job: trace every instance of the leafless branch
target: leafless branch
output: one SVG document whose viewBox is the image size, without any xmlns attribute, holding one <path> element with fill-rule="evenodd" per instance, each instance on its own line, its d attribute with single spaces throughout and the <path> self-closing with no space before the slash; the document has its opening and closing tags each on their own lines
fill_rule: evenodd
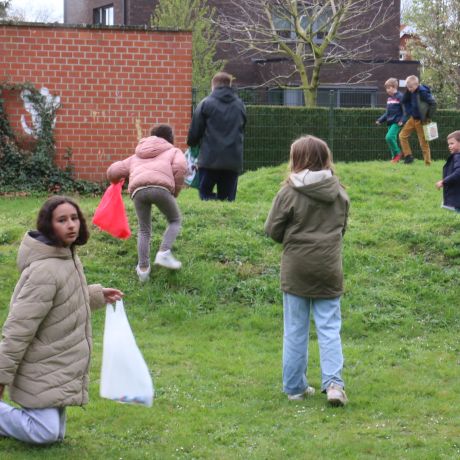
<svg viewBox="0 0 460 460">
<path fill-rule="evenodd" d="M 228 0 L 230 5 L 226 14 L 218 17 L 216 22 L 220 27 L 226 42 L 231 44 L 240 55 L 255 58 L 269 58 L 275 56 L 284 56 L 292 63 L 300 77 L 302 87 L 315 91 L 319 83 L 319 71 L 323 65 L 354 60 L 371 59 L 374 42 L 387 39 L 385 27 L 396 14 L 393 1 L 384 0 Z"/>
</svg>

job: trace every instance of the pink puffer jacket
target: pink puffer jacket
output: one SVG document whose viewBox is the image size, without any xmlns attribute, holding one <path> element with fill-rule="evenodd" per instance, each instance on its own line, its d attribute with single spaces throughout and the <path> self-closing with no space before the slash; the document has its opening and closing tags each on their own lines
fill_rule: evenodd
<svg viewBox="0 0 460 460">
<path fill-rule="evenodd" d="M 175 147 L 164 139 L 154 136 L 141 139 L 135 150 L 135 154 L 124 160 L 115 162 L 108 168 L 107 173 L 108 180 L 115 183 L 124 178 L 129 178 L 128 192 L 132 195 L 135 190 L 140 187 L 156 185 L 168 189 L 174 196 L 178 195 L 184 183 L 184 177 L 187 169 L 185 157 L 181 150 Z"/>
</svg>

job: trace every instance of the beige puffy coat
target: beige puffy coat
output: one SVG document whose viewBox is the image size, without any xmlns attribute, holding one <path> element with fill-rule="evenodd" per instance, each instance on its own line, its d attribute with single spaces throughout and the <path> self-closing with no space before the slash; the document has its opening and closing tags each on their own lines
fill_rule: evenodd
<svg viewBox="0 0 460 460">
<path fill-rule="evenodd" d="M 141 139 L 135 150 L 135 154 L 124 160 L 113 163 L 108 169 L 107 174 L 109 181 L 117 183 L 121 178 L 129 178 L 128 192 L 132 195 L 139 187 L 152 186 L 160 186 L 165 188 L 171 192 L 174 196 L 178 195 L 184 183 L 184 178 L 187 168 L 185 157 L 181 150 L 175 147 L 164 139 L 155 136 L 151 136 L 146 138 Z"/>
<path fill-rule="evenodd" d="M 0 384 L 9 385 L 10 398 L 21 406 L 29 408 L 63 407 L 71 405 L 82 405 L 88 403 L 88 375 L 92 342 L 92 336 L 90 318 L 90 308 L 100 308 L 105 304 L 101 285 L 87 285 L 82 266 L 77 256 L 72 254 L 71 249 L 47 245 L 32 236 L 39 232 L 31 232 L 26 234 L 19 248 L 17 262 L 21 275 L 12 296 L 9 314 L 3 328 L 3 339 L 0 343 Z"/>
</svg>

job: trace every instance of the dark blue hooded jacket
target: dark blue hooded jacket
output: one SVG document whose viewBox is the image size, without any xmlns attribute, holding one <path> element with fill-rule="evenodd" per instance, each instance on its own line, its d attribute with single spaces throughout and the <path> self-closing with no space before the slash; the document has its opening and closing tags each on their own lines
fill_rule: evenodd
<svg viewBox="0 0 460 460">
<path fill-rule="evenodd" d="M 404 94 L 402 101 L 404 112 L 403 122 L 406 122 L 411 116 L 415 119 L 418 119 L 424 122 L 428 119 L 432 119 L 436 109 L 436 103 L 429 86 L 420 84 L 416 91 L 412 93 L 408 91 Z"/>
<path fill-rule="evenodd" d="M 450 154 L 443 168 L 443 197 L 444 205 L 456 208 L 460 208 L 460 153 Z"/>
</svg>

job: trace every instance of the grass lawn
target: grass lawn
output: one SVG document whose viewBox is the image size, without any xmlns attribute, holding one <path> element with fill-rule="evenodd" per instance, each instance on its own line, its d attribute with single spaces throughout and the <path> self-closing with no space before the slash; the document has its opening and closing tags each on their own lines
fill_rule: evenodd
<svg viewBox="0 0 460 460">
<path fill-rule="evenodd" d="M 443 162 L 436 162 L 428 169 L 420 160 L 411 165 L 377 162 L 337 164 L 337 171 L 351 198 L 351 215 L 344 245 L 346 291 L 342 303 L 345 364 L 344 377 L 350 402 L 345 408 L 329 408 L 320 392 L 306 401 L 289 402 L 281 390 L 282 304 L 278 282 L 281 248 L 264 236 L 263 225 L 273 198 L 286 172 L 286 166 L 250 172 L 241 177 L 236 203 L 200 202 L 195 190 L 185 190 L 178 199 L 184 217 L 183 230 L 176 243 L 175 254 L 183 263 L 183 269 L 175 274 L 158 268 L 147 284 L 140 285 L 134 270 L 136 263 L 136 220 L 131 200 L 125 199 L 134 235 L 127 241 L 118 241 L 94 229 L 89 243 L 79 250 L 89 281 L 120 288 L 125 292 L 125 306 L 138 343 L 155 379 L 156 398 L 152 408 L 122 405 L 98 397 L 104 312 L 96 312 L 93 317 L 94 354 L 91 375 L 91 402 L 85 409 L 69 407 L 66 440 L 51 447 L 31 447 L 9 439 L 0 440 L 0 459 L 311 459 L 460 459 L 460 341 L 460 215 L 440 208 L 441 194 L 433 185 L 440 177 Z M 15 265 L 16 251 L 25 230 L 31 228 L 44 197 L 1 197 L 0 202 L 0 320 L 6 318 L 10 296 L 18 277 Z M 309 383 L 319 389 L 320 379 L 317 343 L 313 328 L 310 352 Z M 158 246 L 165 224 L 162 218 L 155 219 L 152 255 Z M 99 198 L 80 198 L 85 215 L 91 217 Z"/>
</svg>

